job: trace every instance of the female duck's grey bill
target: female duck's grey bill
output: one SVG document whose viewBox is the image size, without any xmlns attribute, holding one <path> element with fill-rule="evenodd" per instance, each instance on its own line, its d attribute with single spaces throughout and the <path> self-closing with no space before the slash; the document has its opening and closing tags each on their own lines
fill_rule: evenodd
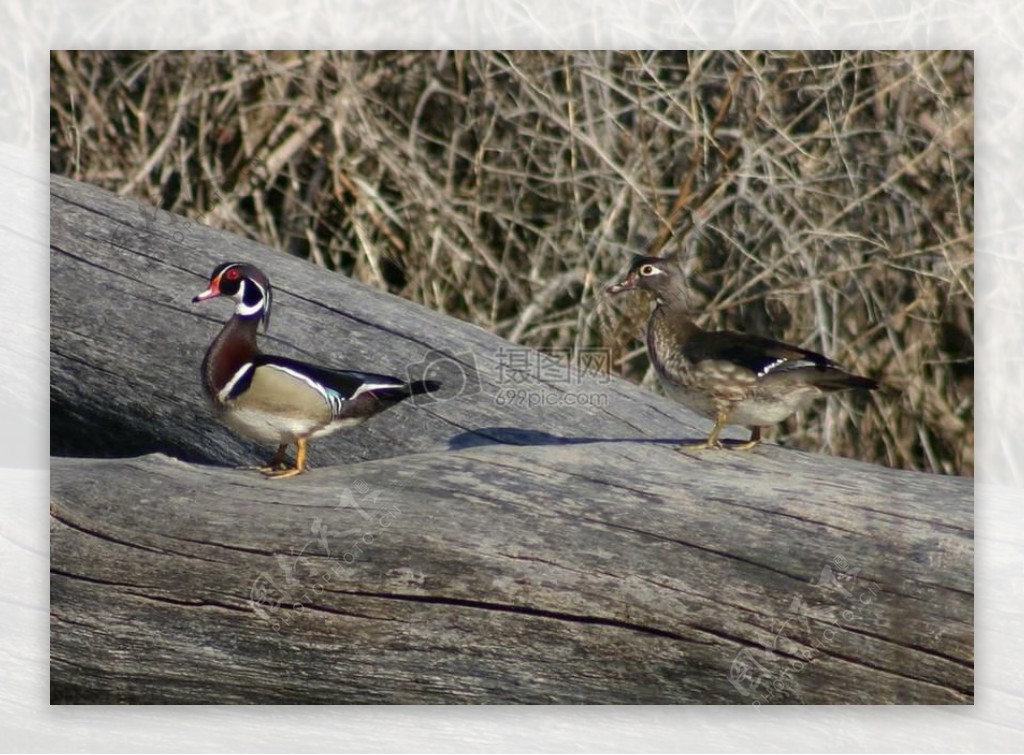
<svg viewBox="0 0 1024 755">
<path fill-rule="evenodd" d="M 636 280 L 635 276 L 630 276 L 620 282 L 610 285 L 605 289 L 607 294 L 618 294 L 627 291 L 632 290 L 636 288 Z"/>
</svg>

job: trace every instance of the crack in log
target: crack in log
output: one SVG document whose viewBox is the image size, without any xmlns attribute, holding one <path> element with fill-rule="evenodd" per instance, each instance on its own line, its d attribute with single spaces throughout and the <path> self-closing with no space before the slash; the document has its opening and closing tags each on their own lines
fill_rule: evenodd
<svg viewBox="0 0 1024 755">
<path fill-rule="evenodd" d="M 613 523 L 580 515 L 577 519 L 613 529 L 623 530 L 665 542 L 670 542 L 739 561 L 783 576 L 802 584 L 806 581 L 803 577 L 789 573 L 743 557 L 696 544 L 669 537 L 638 528 Z M 641 498 L 654 501 L 662 501 L 661 497 L 645 491 L 612 481 L 594 477 L 581 473 L 552 468 L 540 465 L 544 470 L 582 479 L 594 483 L 628 491 Z M 493 466 L 509 469 L 519 474 L 525 471 L 533 471 L 526 467 L 520 467 L 487 460 Z"/>
<path fill-rule="evenodd" d="M 288 289 L 282 288 L 282 291 L 299 300 L 354 321 L 366 327 L 386 333 L 392 336 L 421 346 L 429 351 L 443 353 L 441 349 L 419 338 L 410 335 L 406 332 L 390 328 L 376 321 L 358 316 L 352 313 L 332 306 L 324 302 L 309 298 L 296 293 Z M 475 365 L 459 363 L 464 365 L 475 369 Z M 453 361 L 457 361 L 454 355 L 448 355 Z"/>
<path fill-rule="evenodd" d="M 661 535 L 645 530 L 586 517 L 579 517 L 580 520 L 647 536 L 654 539 L 671 542 L 740 561 L 764 569 L 804 584 L 808 581 L 805 577 L 782 571 L 753 560 L 718 550 Z M 535 465 L 550 472 L 575 477 L 593 483 L 627 491 L 643 499 L 661 502 L 663 497 L 613 480 L 609 480 L 561 468 L 553 468 L 538 463 Z M 487 459 L 485 463 L 520 474 L 525 472 L 540 476 L 533 467 L 511 465 Z M 788 515 L 784 512 L 748 506 L 718 498 L 710 498 L 723 505 L 733 506 L 761 512 L 767 515 Z M 944 589 L 970 597 L 974 593 L 950 586 L 915 580 L 919 584 L 938 589 Z M 880 591 L 905 599 L 920 600 L 919 597 L 880 585 Z M 793 515 L 792 518 L 825 527 L 831 526 L 821 522 Z M 840 527 L 830 527 L 854 535 L 862 534 Z"/>
<path fill-rule="evenodd" d="M 781 516 L 858 536 L 864 533 L 775 509 L 769 509 L 747 505 L 739 501 L 732 501 L 717 497 L 708 497 L 708 500 L 727 506 L 733 506 L 762 513 L 768 516 Z M 646 500 L 663 501 L 663 497 L 618 482 L 562 468 L 549 467 L 539 463 L 533 465 L 553 473 L 557 473 L 579 478 L 593 483 L 628 491 Z M 945 590 L 973 598 L 973 592 L 948 585 L 938 584 L 916 578 L 911 578 L 918 584 L 935 589 Z M 588 521 L 606 524 L 610 527 L 616 527 L 629 531 L 648 534 L 653 538 L 670 540 L 701 549 L 702 547 L 622 525 L 616 525 L 592 519 Z M 773 569 L 757 562 L 712 550 L 710 552 L 717 553 L 762 567 L 802 582 L 807 581 L 803 578 Z M 518 467 L 488 460 L 492 465 L 513 470 L 520 474 L 524 472 L 534 472 L 533 467 Z M 916 600 L 921 598 L 893 589 L 886 589 L 882 586 L 882 591 L 895 596 Z M 926 523 L 930 520 L 895 516 L 899 519 Z M 862 509 L 880 513 L 868 507 L 861 506 Z"/>
<path fill-rule="evenodd" d="M 707 642 L 673 631 L 608 617 L 574 613 L 534 607 L 446 596 L 431 596 L 363 591 L 333 591 L 342 594 L 363 597 L 459 607 L 522 615 L 580 624 L 611 627 L 686 643 L 712 646 L 718 643 Z M 761 643 L 731 634 L 722 630 L 699 625 L 689 625 L 692 631 L 710 635 L 734 645 L 758 649 L 764 649 Z M 794 659 L 801 657 L 776 650 L 779 655 Z"/>
<path fill-rule="evenodd" d="M 780 516 L 824 528 L 837 530 L 855 536 L 860 536 L 864 533 L 834 524 L 803 516 L 777 508 L 772 509 L 748 505 L 739 500 L 728 500 L 720 497 L 708 496 L 706 500 L 726 506 L 736 507 L 761 513 L 767 516 Z"/>
<path fill-rule="evenodd" d="M 72 573 L 58 568 L 51 568 L 51 574 L 100 586 L 115 588 L 128 595 L 152 601 L 171 605 L 200 608 L 220 608 L 236 612 L 250 614 L 255 613 L 251 607 L 221 602 L 205 598 L 180 598 L 167 595 L 157 595 L 143 590 L 150 589 L 154 590 L 163 589 L 156 585 L 143 585 L 131 584 L 77 574 Z M 58 620 L 85 626 L 93 626 L 77 622 L 53 612 L 50 616 Z"/>
<path fill-rule="evenodd" d="M 900 514 L 893 511 L 885 511 L 873 508 L 867 505 L 859 504 L 854 507 L 864 511 L 868 511 L 881 517 L 890 517 L 897 520 L 908 521 L 928 525 L 934 528 L 966 537 L 973 540 L 974 534 L 973 529 L 965 528 L 949 523 L 945 523 L 937 520 L 917 517 Z"/>
<path fill-rule="evenodd" d="M 828 652 L 828 657 L 833 658 L 839 661 L 910 681 L 954 692 L 969 698 L 973 696 L 973 690 L 969 687 L 961 687 L 952 682 L 945 684 L 909 674 L 902 673 L 895 669 L 871 663 L 866 659 L 859 659 L 836 652 Z M 907 648 L 901 644 L 901 648 Z M 969 668 L 974 669 L 972 664 Z"/>
<path fill-rule="evenodd" d="M 195 554 L 166 549 L 152 547 L 120 539 L 109 533 L 90 528 L 86 525 L 73 522 L 59 512 L 57 504 L 51 502 L 50 517 L 69 529 L 87 536 L 95 537 L 103 541 L 126 547 L 169 557 L 179 556 L 186 558 L 190 558 L 215 564 L 223 564 L 224 562 L 199 556 Z"/>
<path fill-rule="evenodd" d="M 739 562 L 777 574 L 802 584 L 806 582 L 804 578 L 767 565 L 739 555 L 730 553 L 706 546 L 689 542 L 676 538 L 662 535 L 637 528 L 585 517 L 580 517 L 580 521 L 586 521 L 608 527 L 646 536 L 653 539 L 665 542 L 669 542 Z"/>
<path fill-rule="evenodd" d="M 164 233 L 157 231 L 155 221 L 151 221 L 142 227 L 126 222 L 123 216 L 106 212 L 94 206 L 87 206 L 55 190 L 52 180 L 50 196 L 58 201 L 79 209 L 84 214 L 104 219 L 111 225 L 122 226 L 144 237 L 152 236 L 165 241 L 176 241 L 173 233 Z M 111 239 L 85 235 L 87 239 L 109 244 L 143 258 L 173 269 L 183 272 L 195 274 L 191 269 L 169 264 L 165 258 L 148 255 L 135 247 L 123 246 L 113 244 Z M 55 211 L 51 203 L 51 216 L 64 218 L 68 213 Z M 169 218 L 176 218 L 171 213 L 167 213 Z M 152 207 L 154 214 L 158 211 L 157 207 Z M 59 250 L 66 254 L 72 255 L 64 250 Z M 101 227 L 106 224 L 100 223 Z M 110 268 L 100 268 L 106 270 Z"/>
<path fill-rule="evenodd" d="M 104 367 L 96 361 L 89 361 L 78 356 L 64 353 L 57 348 L 51 347 L 50 351 L 51 355 L 55 356 L 81 366 L 87 369 L 96 371 L 123 382 L 124 376 L 114 371 L 108 369 Z M 59 330 L 59 325 L 54 327 Z"/>
<path fill-rule="evenodd" d="M 844 630 L 860 636 L 866 637 L 897 648 L 913 650 L 940 660 L 949 662 L 966 669 L 973 670 L 974 666 L 973 661 L 956 657 L 928 648 L 915 644 L 901 644 L 888 637 L 857 627 L 842 624 L 837 626 Z"/>
<path fill-rule="evenodd" d="M 151 287 L 148 283 L 130 276 L 122 272 L 112 269 L 55 245 L 51 243 L 50 247 L 52 252 L 55 251 L 88 266 L 101 270 L 109 274 L 128 280 L 137 285 L 148 289 Z M 86 235 L 88 239 L 105 243 L 109 241 L 108 239 L 100 239 Z"/>
</svg>

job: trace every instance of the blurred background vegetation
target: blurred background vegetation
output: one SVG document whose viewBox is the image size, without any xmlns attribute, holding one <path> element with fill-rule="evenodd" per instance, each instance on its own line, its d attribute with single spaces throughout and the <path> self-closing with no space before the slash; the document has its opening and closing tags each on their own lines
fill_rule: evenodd
<svg viewBox="0 0 1024 755">
<path fill-rule="evenodd" d="M 56 52 L 51 58 L 51 170 L 261 242 L 482 327 L 519 344 L 541 348 L 612 349 L 616 373 L 658 390 L 639 336 L 650 305 L 638 296 L 612 299 L 602 292 L 637 252 L 677 256 L 694 277 L 701 325 L 757 332 L 821 351 L 852 370 L 884 381 L 887 391 L 823 402 L 766 434 L 783 443 L 910 469 L 973 475 L 973 54 L 965 51 L 883 52 L 408 52 Z"/>
</svg>

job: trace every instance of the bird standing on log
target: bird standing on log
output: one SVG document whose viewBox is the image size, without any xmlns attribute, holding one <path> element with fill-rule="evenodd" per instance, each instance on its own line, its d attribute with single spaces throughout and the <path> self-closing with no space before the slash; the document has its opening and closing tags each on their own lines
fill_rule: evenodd
<svg viewBox="0 0 1024 755">
<path fill-rule="evenodd" d="M 345 427 L 354 426 L 412 396 L 437 390 L 441 385 L 433 381 L 404 382 L 398 378 L 369 373 L 328 369 L 285 357 L 262 354 L 255 339 L 261 321 L 266 329 L 271 312 L 272 292 L 268 278 L 254 266 L 236 261 L 218 265 L 210 276 L 208 288 L 193 298 L 194 304 L 224 295 L 234 300 L 236 310 L 207 350 L 201 369 L 203 384 L 219 419 L 237 433 L 261 443 L 278 443 L 278 449 L 268 463 L 258 469 L 270 478 L 287 478 L 304 472 L 309 439 L 325 436 Z M 297 445 L 294 465 L 284 463 L 288 444 Z"/>
<path fill-rule="evenodd" d="M 762 337 L 730 331 L 705 331 L 696 325 L 689 310 L 685 275 L 671 259 L 638 255 L 633 259 L 625 279 L 605 289 L 612 294 L 639 289 L 652 295 L 655 303 L 646 328 L 647 353 L 668 396 L 715 422 L 707 439 L 681 443 L 679 450 L 725 447 L 740 450 L 754 448 L 761 440 L 761 427 L 780 423 L 821 395 L 847 389 L 877 389 L 878 381 L 848 373 L 822 354 Z M 752 429 L 749 441 L 724 443 L 719 437 L 724 425 L 742 425 Z"/>
</svg>

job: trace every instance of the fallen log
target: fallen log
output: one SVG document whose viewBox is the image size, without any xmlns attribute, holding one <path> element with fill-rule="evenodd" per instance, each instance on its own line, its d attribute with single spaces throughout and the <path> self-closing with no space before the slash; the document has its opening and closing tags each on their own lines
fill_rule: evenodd
<svg viewBox="0 0 1024 755">
<path fill-rule="evenodd" d="M 684 408 L 599 370 L 577 370 L 465 324 L 242 240 L 151 210 L 85 185 L 53 177 L 51 207 L 51 702 L 220 703 L 970 703 L 973 699 L 973 485 L 967 480 L 911 473 L 766 445 L 748 453 L 676 452 L 674 444 L 707 428 Z M 436 401 L 403 404 L 357 428 L 311 444 L 312 471 L 291 480 L 271 481 L 235 465 L 254 464 L 270 451 L 246 442 L 214 421 L 197 378 L 202 352 L 231 310 L 189 304 L 218 261 L 247 260 L 265 269 L 275 286 L 275 309 L 265 349 L 340 367 L 440 378 L 447 386 Z"/>
</svg>

